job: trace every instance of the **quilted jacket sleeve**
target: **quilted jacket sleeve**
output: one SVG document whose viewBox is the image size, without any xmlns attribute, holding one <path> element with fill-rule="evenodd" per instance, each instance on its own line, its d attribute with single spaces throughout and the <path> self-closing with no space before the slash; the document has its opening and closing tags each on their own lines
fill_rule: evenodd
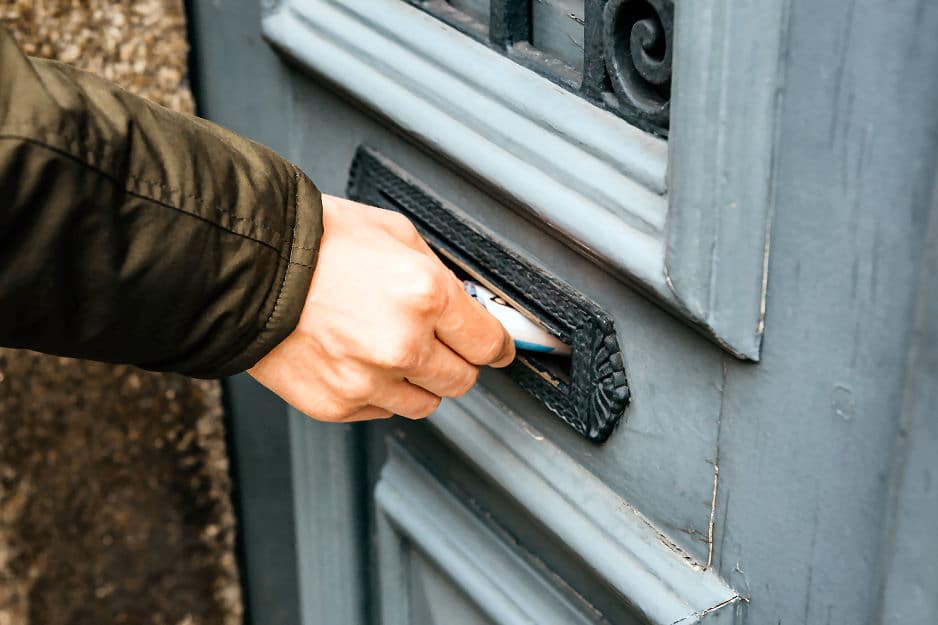
<svg viewBox="0 0 938 625">
<path fill-rule="evenodd" d="M 0 28 L 0 345 L 70 356 L 135 364 L 146 369 L 175 371 L 199 377 L 222 377 L 248 368 L 279 343 L 297 324 L 315 264 L 322 228 L 320 193 L 302 172 L 270 150 L 201 119 L 175 113 L 130 94 L 105 81 L 62 64 L 25 57 L 8 34 Z"/>
</svg>

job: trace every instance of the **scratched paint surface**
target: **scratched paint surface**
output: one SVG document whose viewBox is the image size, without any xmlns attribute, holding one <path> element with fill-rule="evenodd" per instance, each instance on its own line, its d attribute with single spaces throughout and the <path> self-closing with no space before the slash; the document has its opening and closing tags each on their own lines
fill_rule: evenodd
<svg viewBox="0 0 938 625">
<path fill-rule="evenodd" d="M 917 512 L 895 506 L 927 481 L 916 455 L 929 444 L 908 412 L 919 376 L 930 372 L 909 370 L 909 343 L 924 339 L 910 330 L 929 211 L 938 214 L 933 197 L 938 150 L 938 78 L 933 65 L 938 56 L 938 4 L 931 0 L 890 3 L 789 0 L 776 152 L 765 156 L 776 162 L 764 349 L 760 364 L 738 362 L 583 258 L 579 258 L 479 188 L 476 181 L 431 150 L 420 150 L 402 133 L 381 129 L 379 117 L 359 112 L 329 86 L 311 85 L 300 72 L 285 86 L 265 92 L 247 88 L 244 78 L 212 73 L 228 90 L 215 94 L 220 112 L 247 125 L 286 118 L 283 133 L 267 135 L 274 145 L 295 146 L 294 157 L 327 192 L 342 192 L 354 150 L 364 141 L 393 156 L 435 190 L 582 291 L 615 316 L 635 395 L 628 419 L 604 446 L 588 446 L 567 431 L 493 372 L 487 372 L 486 391 L 531 423 L 532 437 L 555 443 L 645 514 L 670 538 L 714 570 L 748 600 L 742 621 L 748 624 L 870 625 L 935 622 L 934 611 L 924 612 L 935 592 L 933 545 L 915 530 L 937 516 L 933 469 L 927 477 L 930 498 L 916 498 Z M 741 3 L 729 14 L 755 17 L 778 3 Z M 453 590 L 421 579 L 435 606 Z M 494 519 L 506 519 L 517 511 L 510 502 L 489 506 Z M 282 64 L 254 65 L 257 78 L 270 81 Z M 598 604 L 605 590 L 586 581 L 584 596 Z M 710 91 L 683 94 L 707 107 Z M 563 553 L 564 545 L 545 541 L 543 553 Z M 288 106 L 278 108 L 269 101 L 288 93 Z M 243 49 L 238 59 L 251 61 L 259 52 Z M 445 620 L 450 625 L 471 618 L 457 614 Z M 559 577 L 572 577 L 570 569 L 558 567 Z M 903 570 L 908 577 L 882 577 Z M 378 468 L 381 457 L 369 447 Z M 735 92 L 745 99 L 745 84 Z"/>
<path fill-rule="evenodd" d="M 553 55 L 579 71 L 583 70 L 584 22 L 584 0 L 533 0 L 532 5 L 532 45 L 549 54 Z"/>
</svg>

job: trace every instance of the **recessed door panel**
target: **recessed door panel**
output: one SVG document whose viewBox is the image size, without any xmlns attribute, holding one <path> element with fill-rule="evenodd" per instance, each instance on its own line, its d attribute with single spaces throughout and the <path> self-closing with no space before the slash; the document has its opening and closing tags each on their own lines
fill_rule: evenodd
<svg viewBox="0 0 938 625">
<path fill-rule="evenodd" d="M 425 625 L 499 625 L 482 614 L 479 610 L 453 582 L 435 565 L 417 552 L 411 552 L 406 567 L 406 573 L 410 590 L 410 623 Z"/>
<path fill-rule="evenodd" d="M 446 597 L 455 598 L 454 617 L 458 622 L 510 625 L 529 623 L 555 623 L 559 625 L 585 625 L 605 622 L 595 614 L 591 614 L 588 605 L 562 585 L 562 581 L 538 567 L 516 550 L 507 536 L 499 536 L 484 519 L 484 513 L 447 491 L 402 443 L 390 439 L 387 458 L 375 490 L 378 571 L 382 625 L 408 625 L 425 623 L 420 617 L 435 619 L 444 614 Z"/>
</svg>

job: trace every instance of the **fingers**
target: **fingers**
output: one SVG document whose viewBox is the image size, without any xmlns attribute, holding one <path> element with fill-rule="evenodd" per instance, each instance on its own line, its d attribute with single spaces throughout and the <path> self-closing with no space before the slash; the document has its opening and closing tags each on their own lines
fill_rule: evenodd
<svg viewBox="0 0 938 625">
<path fill-rule="evenodd" d="M 350 200 L 324 195 L 329 201 L 340 203 L 345 209 L 359 212 L 374 220 L 396 239 L 416 251 L 437 258 L 410 220 L 402 214 L 396 211 L 371 206 Z"/>
<path fill-rule="evenodd" d="M 336 412 L 313 409 L 303 412 L 313 419 L 336 423 L 347 423 L 380 419 L 386 419 L 394 415 L 398 415 L 415 420 L 422 419 L 433 413 L 439 406 L 442 398 L 405 380 L 391 383 L 381 392 L 375 395 L 374 404 L 356 409 L 348 409 Z"/>
<path fill-rule="evenodd" d="M 405 380 L 391 383 L 376 397 L 375 404 L 379 407 L 398 415 L 412 419 L 421 419 L 428 416 L 437 409 L 441 401 L 440 397 Z"/>
<path fill-rule="evenodd" d="M 438 261 L 437 255 L 431 249 L 426 241 L 410 220 L 400 213 L 385 210 L 382 215 L 386 228 L 390 232 L 400 241 L 412 249 L 419 252 L 430 256 Z"/>
<path fill-rule="evenodd" d="M 399 214 L 324 195 L 323 200 L 324 231 L 317 266 L 295 331 L 252 368 L 251 374 L 297 408 L 321 421 L 346 422 L 385 418 L 393 413 L 416 419 L 427 416 L 437 408 L 443 396 L 459 396 L 475 383 L 480 365 L 506 366 L 514 357 L 514 344 L 499 322 L 465 292 L 461 283 L 430 249 L 410 221 Z"/>
<path fill-rule="evenodd" d="M 430 257 L 446 276 L 448 306 L 436 325 L 435 331 L 438 338 L 466 361 L 474 365 L 507 366 L 514 358 L 514 343 L 500 323 L 466 294 L 460 282 L 439 259 L 413 225 L 406 217 L 394 211 L 380 210 L 375 214 L 386 229 L 398 240 L 412 249 Z M 374 210 L 357 203 L 356 208 Z"/>
<path fill-rule="evenodd" d="M 368 406 L 358 410 L 343 418 L 341 421 L 346 423 L 390 418 L 394 414 L 393 411 L 388 410 L 374 406 Z"/>
<path fill-rule="evenodd" d="M 427 355 L 414 371 L 407 374 L 407 380 L 411 383 L 424 389 L 435 395 L 443 397 L 457 397 L 466 393 L 475 383 L 479 374 L 479 368 L 470 364 L 443 343 L 434 339 Z"/>
<path fill-rule="evenodd" d="M 435 332 L 437 337 L 465 360 L 474 365 L 489 365 L 495 367 L 505 367 L 514 359 L 515 351 L 513 340 L 496 319 L 466 293 L 459 281 L 454 278 L 446 281 L 448 294 L 446 306 L 436 323 Z"/>
</svg>

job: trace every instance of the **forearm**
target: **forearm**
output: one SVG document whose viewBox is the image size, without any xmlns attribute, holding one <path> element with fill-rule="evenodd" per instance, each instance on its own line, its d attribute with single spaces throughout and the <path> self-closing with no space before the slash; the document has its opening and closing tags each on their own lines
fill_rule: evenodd
<svg viewBox="0 0 938 625">
<path fill-rule="evenodd" d="M 321 205 L 318 191 L 300 171 L 267 149 L 202 120 L 170 112 L 131 95 L 102 80 L 58 64 L 27 59 L 0 30 L 0 307 L 0 344 L 210 377 L 246 369 L 279 343 L 294 328 L 302 308 L 321 237 Z"/>
</svg>

